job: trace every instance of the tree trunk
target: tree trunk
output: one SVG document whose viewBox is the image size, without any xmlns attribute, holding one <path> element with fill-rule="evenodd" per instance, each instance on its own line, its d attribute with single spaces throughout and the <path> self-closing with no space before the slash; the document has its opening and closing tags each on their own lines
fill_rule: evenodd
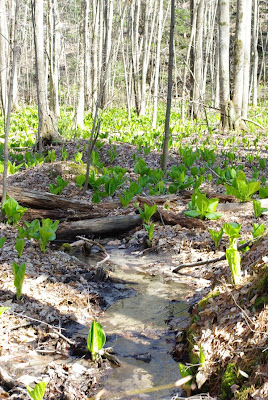
<svg viewBox="0 0 268 400">
<path fill-rule="evenodd" d="M 193 118 L 197 119 L 201 118 L 201 114 L 203 97 L 202 89 L 203 83 L 203 29 L 204 7 L 204 0 L 200 0 L 197 11 L 196 34 L 195 48 L 194 69 L 194 80 L 193 103 Z"/>
<path fill-rule="evenodd" d="M 250 69 L 250 63 L 251 41 L 251 24 L 252 4 L 252 0 L 247 0 L 246 9 L 245 7 L 246 12 L 245 19 L 245 39 L 244 52 L 243 75 L 243 87 L 242 110 L 242 117 L 246 119 L 247 119 L 248 110 L 249 96 Z"/>
<path fill-rule="evenodd" d="M 253 89 L 252 98 L 252 104 L 257 107 L 258 91 L 258 48 L 257 50 L 258 42 L 258 29 L 259 11 L 259 7 L 258 0 L 253 0 L 254 8 L 253 27 L 252 48 L 252 56 L 253 60 L 252 71 L 252 91 Z"/>
<path fill-rule="evenodd" d="M 7 82 L 8 84 L 8 72 L 9 68 L 8 55 L 8 51 L 9 39 L 7 23 L 6 6 L 5 7 L 6 0 L 0 0 L 0 87 L 1 105 L 2 115 L 6 116 L 7 111 L 8 95 Z"/>
<path fill-rule="evenodd" d="M 156 128 L 157 116 L 158 99 L 159 85 L 160 60 L 161 58 L 161 45 L 163 26 L 162 28 L 163 20 L 163 0 L 159 0 L 158 21 L 158 29 L 157 42 L 157 46 L 155 60 L 155 77 L 153 101 L 153 115 L 152 124 L 153 128 Z"/>
<path fill-rule="evenodd" d="M 168 77 L 168 85 L 167 104 L 166 108 L 165 129 L 165 133 L 163 151 L 163 156 L 162 167 L 165 173 L 167 169 L 168 159 L 169 138 L 170 134 L 170 116 L 171 112 L 172 94 L 172 88 L 173 84 L 172 79 L 173 66 L 174 54 L 174 38 L 175 16 L 175 0 L 171 0 L 171 16 L 170 25 L 169 48 L 169 54 Z"/>
<path fill-rule="evenodd" d="M 85 57 L 84 50 L 84 37 L 85 39 L 84 30 L 84 23 L 86 7 L 86 3 L 82 0 L 81 7 L 81 16 L 79 28 L 79 47 L 78 52 L 77 75 L 77 94 L 76 107 L 75 126 L 76 130 L 78 127 L 83 130 L 84 126 L 84 118 L 85 98 L 84 89 L 85 91 L 84 75 L 85 71 L 84 64 Z"/>
<path fill-rule="evenodd" d="M 51 110 L 55 115 L 58 118 L 60 114 L 59 105 L 59 68 L 61 48 L 60 47 L 60 29 L 61 29 L 59 16 L 58 5 L 57 0 L 49 0 L 49 44 L 50 48 L 49 57 L 49 65 L 50 69 L 49 80 L 50 95 L 49 100 L 49 106 Z"/>
<path fill-rule="evenodd" d="M 33 22 L 35 39 L 35 45 L 36 59 L 37 87 L 39 99 L 38 109 L 39 117 L 39 123 L 40 135 L 44 143 L 58 142 L 62 142 L 61 136 L 59 134 L 57 130 L 57 119 L 55 115 L 49 110 L 46 93 L 45 65 L 44 58 L 44 38 L 43 15 L 43 0 L 34 0 L 34 18 Z"/>
<path fill-rule="evenodd" d="M 237 0 L 237 7 L 236 30 L 235 42 L 234 55 L 234 84 L 233 82 L 234 89 L 232 98 L 235 116 L 232 122 L 234 129 L 241 129 L 242 104 L 243 98 L 243 92 L 244 64 L 245 32 L 246 14 L 247 0 Z"/>
<path fill-rule="evenodd" d="M 219 14 L 219 75 L 220 97 L 221 122 L 223 129 L 228 129 L 229 125 L 228 111 L 230 96 L 230 89 L 229 66 L 229 27 L 229 0 L 219 0 L 218 6 Z"/>
</svg>

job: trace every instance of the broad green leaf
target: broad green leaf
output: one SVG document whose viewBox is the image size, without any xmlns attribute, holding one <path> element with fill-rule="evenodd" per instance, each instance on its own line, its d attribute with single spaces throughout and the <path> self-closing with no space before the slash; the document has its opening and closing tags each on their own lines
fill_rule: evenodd
<svg viewBox="0 0 268 400">
<path fill-rule="evenodd" d="M 19 300 L 21 296 L 22 288 L 23 283 L 26 269 L 26 265 L 25 263 L 21 263 L 19 266 L 16 262 L 13 262 L 12 267 L 14 275 L 14 285 L 16 288 L 17 299 Z"/>
<path fill-rule="evenodd" d="M 11 308 L 9 307 L 0 307 L 0 316 L 7 310 Z"/>
<path fill-rule="evenodd" d="M 212 220 L 216 220 L 222 217 L 222 214 L 221 213 L 211 212 L 210 213 L 206 213 L 205 216 L 207 219 Z"/>
<path fill-rule="evenodd" d="M 103 347 L 105 343 L 106 339 L 106 336 L 103 329 L 101 324 L 93 320 L 88 336 L 87 341 L 87 346 L 89 350 L 91 353 L 92 361 L 95 361 L 98 353 Z"/>
<path fill-rule="evenodd" d="M 194 217 L 196 218 L 200 216 L 201 214 L 199 211 L 195 210 L 190 210 L 188 211 L 184 211 L 184 213 L 185 215 L 190 217 Z"/>
<path fill-rule="evenodd" d="M 208 205 L 207 211 L 208 213 L 212 213 L 215 212 L 219 202 L 219 199 L 215 198 L 211 198 L 213 199 L 208 199 L 209 204 Z"/>
<path fill-rule="evenodd" d="M 27 391 L 30 396 L 33 400 L 42 400 L 44 396 L 46 387 L 46 383 L 44 382 L 38 382 L 40 383 L 36 384 L 34 389 L 33 389 L 29 386 L 27 386 Z"/>
<path fill-rule="evenodd" d="M 146 224 L 149 224 L 151 217 L 156 213 L 157 209 L 157 205 L 155 204 L 152 206 L 148 206 L 145 202 L 144 206 L 144 210 L 143 212 L 140 208 L 139 210 L 141 218 L 143 219 Z"/>
<path fill-rule="evenodd" d="M 226 250 L 226 259 L 228 263 L 232 274 L 233 280 L 235 285 L 239 284 L 241 281 L 241 258 L 238 250 L 237 250 L 233 248 L 229 248 L 227 249 Z"/>
<path fill-rule="evenodd" d="M 240 194 L 239 190 L 234 187 L 227 184 L 225 184 L 226 192 L 227 195 L 231 195 L 236 197 L 236 198 L 240 199 Z"/>
<path fill-rule="evenodd" d="M 205 216 L 205 214 L 207 211 L 209 204 L 209 202 L 205 195 L 201 194 L 203 193 L 198 193 L 198 194 L 195 199 L 195 204 L 198 212 L 199 211 L 201 215 L 201 216 Z"/>
</svg>

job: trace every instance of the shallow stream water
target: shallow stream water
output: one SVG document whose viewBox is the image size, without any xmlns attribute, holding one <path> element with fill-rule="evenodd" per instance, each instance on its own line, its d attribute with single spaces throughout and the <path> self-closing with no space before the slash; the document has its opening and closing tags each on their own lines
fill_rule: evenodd
<svg viewBox="0 0 268 400">
<path fill-rule="evenodd" d="M 115 249 L 107 249 L 111 256 L 111 262 L 116 266 L 112 275 L 126 282 L 126 286 L 135 290 L 133 296 L 119 300 L 107 309 L 100 321 L 107 335 L 106 346 L 114 346 L 114 352 L 122 364 L 121 367 L 115 367 L 112 372 L 104 382 L 104 388 L 111 393 L 113 400 L 117 398 L 116 394 L 127 391 L 140 390 L 157 387 L 174 383 L 180 378 L 178 365 L 173 359 L 170 353 L 174 344 L 174 334 L 167 325 L 167 320 L 174 315 L 187 316 L 185 300 L 188 290 L 185 285 L 171 280 L 167 281 L 160 275 L 151 277 L 147 272 L 148 265 L 152 262 L 152 256 L 140 257 L 125 250 Z M 151 393 L 119 397 L 126 399 L 147 399 L 151 400 L 164 399 L 171 399 L 180 389 L 158 390 Z"/>
</svg>

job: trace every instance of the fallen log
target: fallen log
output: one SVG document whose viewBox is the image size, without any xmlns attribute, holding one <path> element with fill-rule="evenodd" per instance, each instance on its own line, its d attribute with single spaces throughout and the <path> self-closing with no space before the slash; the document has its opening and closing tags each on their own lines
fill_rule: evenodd
<svg viewBox="0 0 268 400">
<path fill-rule="evenodd" d="M 115 216 L 103 218 L 92 219 L 80 221 L 76 221 L 64 222 L 60 223 L 59 227 L 57 231 L 57 239 L 73 239 L 77 236 L 85 235 L 86 236 L 91 236 L 106 235 L 129 231 L 130 230 L 142 224 L 142 220 L 139 215 L 123 215 Z"/>
</svg>

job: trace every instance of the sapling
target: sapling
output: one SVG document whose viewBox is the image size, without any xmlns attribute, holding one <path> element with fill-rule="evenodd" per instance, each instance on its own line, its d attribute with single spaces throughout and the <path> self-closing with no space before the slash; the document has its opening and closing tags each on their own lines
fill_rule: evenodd
<svg viewBox="0 0 268 400">
<path fill-rule="evenodd" d="M 20 265 L 15 262 L 13 262 L 12 266 L 14 277 L 14 285 L 16 289 L 16 292 L 17 300 L 19 300 L 21 296 L 22 288 L 23 283 L 26 269 L 26 265 L 25 263 L 21 263 Z"/>
<path fill-rule="evenodd" d="M 92 361 L 96 361 L 98 354 L 103 347 L 105 343 L 106 339 L 106 336 L 102 326 L 99 322 L 96 322 L 93 320 L 87 339 L 87 347 L 91 354 Z"/>
<path fill-rule="evenodd" d="M 46 383 L 42 381 L 35 385 L 34 389 L 33 389 L 29 386 L 27 386 L 27 391 L 30 397 L 34 400 L 42 400 L 44 396 L 46 387 Z"/>
<path fill-rule="evenodd" d="M 268 211 L 268 208 L 263 208 L 262 209 L 261 202 L 257 200 L 253 200 L 253 204 L 254 214 L 255 218 L 259 218 L 263 213 Z"/>
</svg>

